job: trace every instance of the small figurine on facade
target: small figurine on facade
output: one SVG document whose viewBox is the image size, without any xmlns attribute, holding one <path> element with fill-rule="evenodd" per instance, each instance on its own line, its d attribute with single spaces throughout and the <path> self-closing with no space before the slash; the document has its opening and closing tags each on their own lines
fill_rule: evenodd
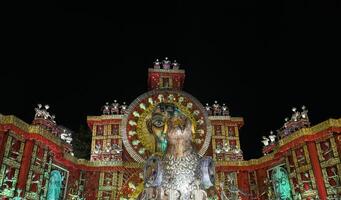
<svg viewBox="0 0 341 200">
<path fill-rule="evenodd" d="M 55 117 L 55 115 L 51 115 L 51 121 L 55 124 L 56 124 Z"/>
<path fill-rule="evenodd" d="M 66 139 L 68 135 L 65 129 L 64 129 L 62 133 L 61 132 L 60 137 L 63 141 L 64 140 Z"/>
<path fill-rule="evenodd" d="M 102 111 L 103 115 L 109 115 L 110 113 L 110 107 L 109 102 L 105 102 L 107 103 L 103 106 Z"/>
<path fill-rule="evenodd" d="M 43 117 L 42 104 L 38 104 L 38 106 L 39 107 L 35 108 L 35 119 L 38 118 L 39 118 Z"/>
<path fill-rule="evenodd" d="M 175 99 L 174 95 L 173 94 L 169 94 L 167 100 L 168 98 L 168 103 L 170 103 L 174 101 Z"/>
<path fill-rule="evenodd" d="M 122 102 L 124 103 L 120 106 L 120 114 L 122 115 L 126 113 L 127 107 L 126 102 Z"/>
<path fill-rule="evenodd" d="M 50 112 L 49 114 L 48 109 L 51 107 L 49 105 L 45 105 L 44 115 L 44 119 L 50 119 L 51 117 Z"/>
<path fill-rule="evenodd" d="M 159 62 L 159 59 L 155 59 L 157 60 L 154 62 L 154 69 L 160 69 L 160 68 L 161 64 L 160 66 L 161 62 Z"/>
<path fill-rule="evenodd" d="M 221 108 L 217 101 L 214 101 L 213 108 L 213 115 L 217 116 L 221 115 Z"/>
<path fill-rule="evenodd" d="M 116 101 L 118 100 L 114 100 L 114 101 L 111 105 L 110 112 L 111 110 L 111 114 L 115 115 L 113 114 L 119 114 L 119 108 L 120 106 L 118 102 Z"/>
<path fill-rule="evenodd" d="M 172 67 L 174 70 L 178 70 L 180 65 L 179 62 L 178 64 L 176 60 L 174 60 L 173 64 L 172 62 Z"/>
<path fill-rule="evenodd" d="M 170 69 L 171 63 L 168 59 L 168 57 L 165 57 L 165 58 L 162 63 L 163 69 L 167 69 L 166 70 Z"/>
<path fill-rule="evenodd" d="M 268 146 L 269 144 L 269 139 L 267 137 L 263 136 L 262 137 L 263 140 L 260 142 L 262 142 L 264 146 Z"/>
<path fill-rule="evenodd" d="M 205 108 L 205 109 L 207 113 L 209 116 L 212 115 L 212 108 L 207 102 Z"/>
<path fill-rule="evenodd" d="M 109 142 L 106 144 L 105 151 L 106 153 L 110 153 L 111 151 L 111 146 Z"/>
<path fill-rule="evenodd" d="M 269 138 L 271 143 L 275 143 L 276 135 L 273 134 L 273 131 L 270 131 L 270 133 Z"/>
<path fill-rule="evenodd" d="M 101 144 L 97 143 L 95 146 L 95 148 L 94 153 L 97 154 L 101 153 Z"/>
<path fill-rule="evenodd" d="M 49 112 L 48 113 L 48 109 L 51 107 L 49 105 L 45 105 L 44 108 L 43 108 L 41 104 L 40 105 L 39 103 L 37 108 L 35 108 L 35 119 L 39 118 L 42 119 L 49 120 L 54 120 L 54 118 L 52 119 L 52 118 Z"/>
<path fill-rule="evenodd" d="M 242 154 L 242 150 L 241 149 L 236 147 L 234 150 L 234 153 L 238 155 L 241 155 Z"/>
<path fill-rule="evenodd" d="M 115 144 L 114 145 L 113 143 L 112 148 L 114 154 L 119 154 L 123 151 L 121 147 L 119 145 Z"/>
<path fill-rule="evenodd" d="M 224 103 L 221 108 L 222 110 L 222 115 L 225 116 L 229 116 L 229 109 L 228 108 Z"/>
<path fill-rule="evenodd" d="M 305 106 L 302 106 L 301 118 L 304 119 L 309 120 L 308 115 L 308 111 Z"/>
<path fill-rule="evenodd" d="M 159 102 L 164 102 L 164 96 L 161 94 L 159 94 L 157 98 L 158 98 Z"/>
<path fill-rule="evenodd" d="M 293 113 L 291 119 L 293 121 L 298 121 L 300 114 L 295 107 L 293 108 L 292 109 Z"/>
</svg>

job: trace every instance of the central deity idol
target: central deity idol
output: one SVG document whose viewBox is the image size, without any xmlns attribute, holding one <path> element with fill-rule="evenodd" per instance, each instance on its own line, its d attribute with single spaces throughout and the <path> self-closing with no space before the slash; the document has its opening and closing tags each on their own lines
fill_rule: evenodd
<svg viewBox="0 0 341 200">
<path fill-rule="evenodd" d="M 139 199 L 176 200 L 191 200 L 189 199 L 201 200 L 208 199 L 205 190 L 214 185 L 214 167 L 211 158 L 207 157 L 200 157 L 197 153 L 192 144 L 192 135 L 194 132 L 194 128 L 190 119 L 184 114 L 173 104 L 169 104 L 161 103 L 156 107 L 152 113 L 151 119 L 147 123 L 148 129 L 154 136 L 157 142 L 156 153 L 147 160 L 144 170 L 144 190 Z"/>
</svg>

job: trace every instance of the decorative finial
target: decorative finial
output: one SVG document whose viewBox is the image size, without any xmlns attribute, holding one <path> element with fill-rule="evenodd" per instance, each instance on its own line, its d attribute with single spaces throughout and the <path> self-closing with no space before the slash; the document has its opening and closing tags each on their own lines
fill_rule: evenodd
<svg viewBox="0 0 341 200">
<path fill-rule="evenodd" d="M 170 69 L 170 64 L 171 66 L 170 60 L 169 62 L 168 57 L 164 57 L 166 58 L 164 59 L 162 64 L 163 68 L 164 69 L 168 69 L 166 70 Z"/>
<path fill-rule="evenodd" d="M 273 142 L 274 144 L 276 137 L 276 135 L 274 135 L 272 129 L 270 132 L 269 138 L 272 144 Z"/>
<path fill-rule="evenodd" d="M 156 69 L 160 69 L 160 66 L 161 62 L 160 64 L 159 59 L 155 59 L 157 60 L 154 62 L 154 68 Z"/>
<path fill-rule="evenodd" d="M 174 62 L 172 64 L 173 69 L 177 70 L 178 68 L 179 70 L 179 65 L 180 67 L 179 62 L 178 64 L 176 60 L 174 60 Z"/>
</svg>

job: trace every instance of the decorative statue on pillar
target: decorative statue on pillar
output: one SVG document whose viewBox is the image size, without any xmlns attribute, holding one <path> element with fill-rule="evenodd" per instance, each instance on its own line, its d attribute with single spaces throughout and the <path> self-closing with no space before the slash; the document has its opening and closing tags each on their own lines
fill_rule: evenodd
<svg viewBox="0 0 341 200">
<path fill-rule="evenodd" d="M 212 159 L 208 157 L 201 158 L 197 153 L 192 145 L 192 135 L 194 128 L 190 119 L 178 109 L 175 105 L 167 103 L 160 103 L 153 112 L 151 118 L 147 123 L 148 130 L 155 136 L 156 143 L 156 154 L 150 157 L 145 164 L 144 173 L 144 178 L 145 188 L 139 198 L 141 200 L 148 200 L 150 196 L 154 197 L 157 193 L 157 200 L 175 200 L 179 199 L 184 200 L 202 200 L 207 199 L 206 189 L 214 186 L 214 167 Z"/>
<path fill-rule="evenodd" d="M 212 111 L 212 107 L 207 103 L 206 102 L 205 110 L 206 110 L 208 115 L 211 116 L 213 114 Z"/>
<path fill-rule="evenodd" d="M 114 101 L 111 105 L 111 106 L 110 110 L 111 114 L 119 114 L 119 108 L 120 106 L 118 102 L 116 101 L 118 100 L 114 100 Z"/>
<path fill-rule="evenodd" d="M 289 180 L 288 175 L 285 169 L 281 167 L 276 167 L 272 172 L 272 182 L 275 193 L 276 199 L 283 200 L 292 200 L 291 193 L 291 188 Z"/>
<path fill-rule="evenodd" d="M 156 59 L 156 61 L 154 63 L 154 69 L 160 69 L 160 67 L 161 61 L 160 63 L 158 59 Z"/>
<path fill-rule="evenodd" d="M 106 102 L 106 103 L 102 108 L 103 115 L 109 115 L 110 113 L 110 107 L 109 102 Z"/>
<path fill-rule="evenodd" d="M 171 63 L 168 59 L 168 57 L 165 57 L 165 58 L 162 62 L 163 69 L 167 69 L 166 70 L 170 69 Z"/>
<path fill-rule="evenodd" d="M 62 184 L 63 178 L 58 170 L 53 170 L 50 175 L 49 183 L 48 185 L 47 200 L 57 200 L 61 199 L 60 197 Z"/>
<path fill-rule="evenodd" d="M 174 63 L 173 61 L 172 66 L 174 70 L 178 70 L 179 68 L 179 62 L 178 64 L 176 60 L 174 60 Z"/>
</svg>

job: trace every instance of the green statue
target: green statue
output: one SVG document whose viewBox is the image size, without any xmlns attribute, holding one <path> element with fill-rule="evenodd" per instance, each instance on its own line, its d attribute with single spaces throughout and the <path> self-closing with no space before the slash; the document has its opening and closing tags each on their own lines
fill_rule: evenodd
<svg viewBox="0 0 341 200">
<path fill-rule="evenodd" d="M 49 183 L 48 185 L 47 200 L 57 200 L 61 199 L 60 197 L 62 185 L 63 178 L 58 170 L 53 170 L 50 175 Z"/>
<path fill-rule="evenodd" d="M 279 200 L 292 200 L 291 193 L 291 188 L 289 180 L 288 175 L 285 169 L 281 167 L 275 167 L 272 172 L 272 181 L 275 193 L 276 199 Z"/>
</svg>

